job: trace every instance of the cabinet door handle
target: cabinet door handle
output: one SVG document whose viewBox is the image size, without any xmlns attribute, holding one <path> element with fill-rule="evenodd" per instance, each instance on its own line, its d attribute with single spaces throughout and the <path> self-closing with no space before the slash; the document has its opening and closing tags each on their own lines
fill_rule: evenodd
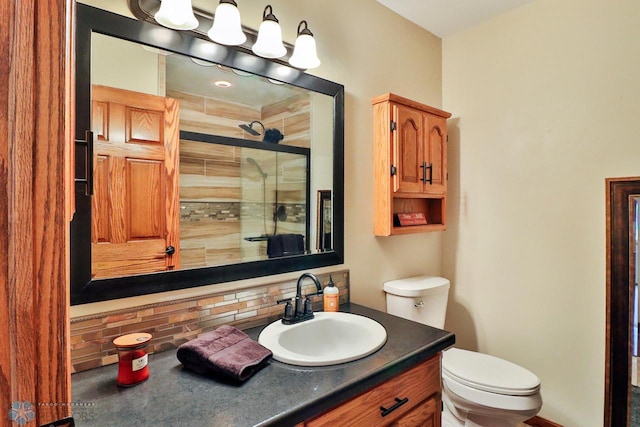
<svg viewBox="0 0 640 427">
<path fill-rule="evenodd" d="M 427 166 L 427 162 L 423 162 L 423 164 L 419 167 L 423 168 L 423 175 L 422 179 L 421 179 L 423 183 L 427 183 L 432 184 L 433 172 L 432 168 L 433 164 L 431 163 Z M 429 177 L 427 180 L 427 170 L 429 170 Z"/>
<path fill-rule="evenodd" d="M 75 146 L 85 146 L 84 163 L 84 173 L 82 177 L 78 177 L 79 171 L 76 167 L 75 178 L 75 182 L 85 185 L 85 196 L 92 196 L 93 194 L 93 132 L 88 130 L 85 133 L 85 140 L 75 140 Z M 77 163 L 80 160 L 76 160 Z"/>
<path fill-rule="evenodd" d="M 380 408 L 381 413 L 382 417 L 384 417 L 388 415 L 392 412 L 397 409 L 401 406 L 405 404 L 409 401 L 408 397 L 402 398 L 404 399 L 399 399 L 397 396 L 395 399 L 395 403 L 389 408 L 388 409 L 382 406 Z"/>
</svg>

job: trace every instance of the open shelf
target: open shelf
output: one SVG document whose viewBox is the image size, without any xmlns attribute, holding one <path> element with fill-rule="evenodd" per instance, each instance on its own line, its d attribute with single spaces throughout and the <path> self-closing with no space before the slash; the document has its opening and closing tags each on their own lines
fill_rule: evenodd
<svg viewBox="0 0 640 427">
<path fill-rule="evenodd" d="M 393 224 L 391 228 L 391 235 L 400 234 L 406 234 L 420 232 L 445 230 L 445 198 L 409 198 L 393 197 Z M 423 213 L 427 221 L 427 225 L 418 225 L 400 226 L 395 219 L 396 213 Z"/>
</svg>

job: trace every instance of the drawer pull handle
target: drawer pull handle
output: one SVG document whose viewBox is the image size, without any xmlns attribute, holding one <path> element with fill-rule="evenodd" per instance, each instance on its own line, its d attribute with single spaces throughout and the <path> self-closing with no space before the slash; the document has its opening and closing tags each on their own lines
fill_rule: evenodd
<svg viewBox="0 0 640 427">
<path fill-rule="evenodd" d="M 404 399 L 400 399 L 396 396 L 394 405 L 389 408 L 388 409 L 382 406 L 380 408 L 381 413 L 382 417 L 384 417 L 388 415 L 395 410 L 409 401 L 409 400 L 406 396 Z"/>
</svg>

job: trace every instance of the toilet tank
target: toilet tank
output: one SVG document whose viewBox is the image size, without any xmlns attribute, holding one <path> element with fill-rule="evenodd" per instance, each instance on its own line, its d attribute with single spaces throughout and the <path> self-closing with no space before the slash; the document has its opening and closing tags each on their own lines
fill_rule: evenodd
<svg viewBox="0 0 640 427">
<path fill-rule="evenodd" d="M 444 326 L 450 281 L 442 277 L 426 276 L 417 276 L 408 278 L 395 280 L 384 283 L 383 288 L 386 293 L 387 313 L 438 328 L 443 329 Z"/>
</svg>

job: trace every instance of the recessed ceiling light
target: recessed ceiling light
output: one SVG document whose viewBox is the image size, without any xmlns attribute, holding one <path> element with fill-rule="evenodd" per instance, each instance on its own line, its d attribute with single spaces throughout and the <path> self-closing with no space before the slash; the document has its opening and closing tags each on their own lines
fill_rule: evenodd
<svg viewBox="0 0 640 427">
<path fill-rule="evenodd" d="M 223 80 L 219 80 L 214 82 L 214 85 L 221 88 L 227 88 L 232 86 L 232 84 L 228 81 Z"/>
</svg>

